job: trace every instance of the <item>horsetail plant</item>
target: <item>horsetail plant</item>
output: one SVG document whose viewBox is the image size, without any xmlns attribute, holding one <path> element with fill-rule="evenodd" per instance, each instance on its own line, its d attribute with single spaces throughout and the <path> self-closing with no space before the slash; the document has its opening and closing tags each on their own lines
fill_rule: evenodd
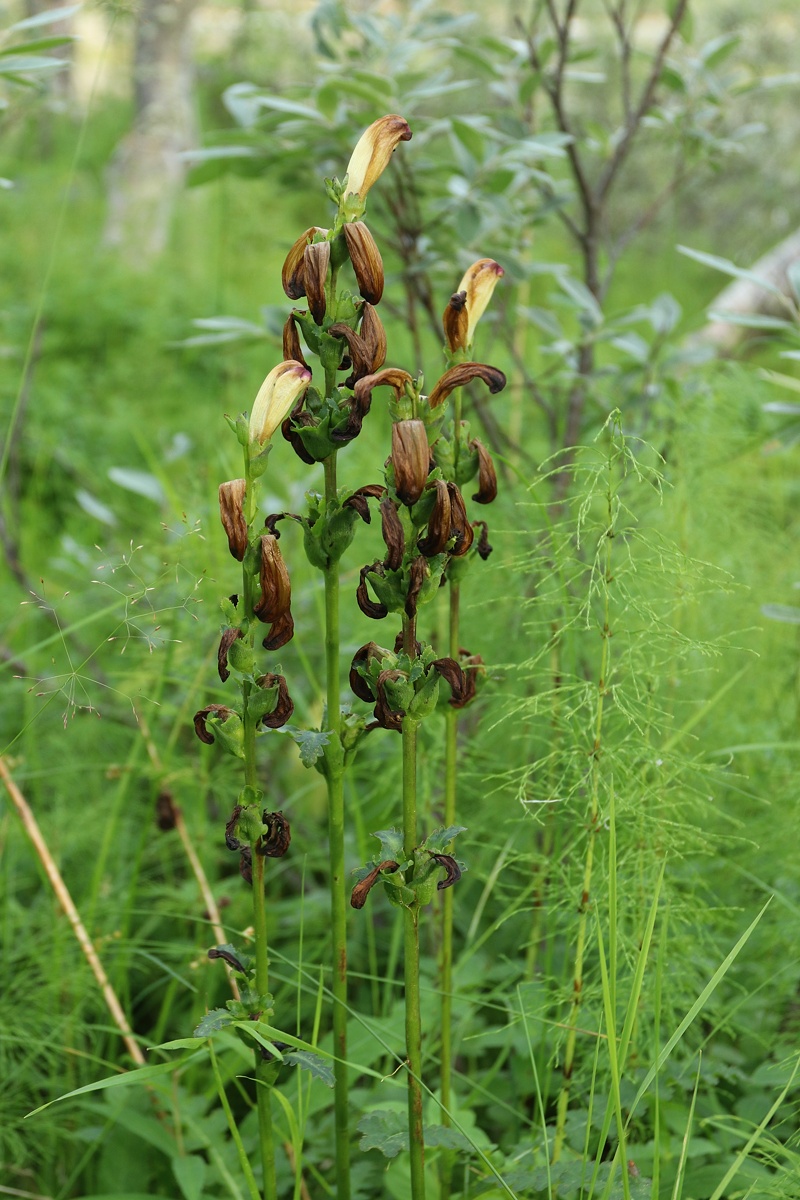
<svg viewBox="0 0 800 1200">
<path fill-rule="evenodd" d="M 359 870 L 351 899 L 353 907 L 362 908 L 372 887 L 381 879 L 390 901 L 404 910 L 405 1029 L 408 1076 L 408 1113 L 411 1192 L 413 1200 L 425 1200 L 419 926 L 421 912 L 438 890 L 447 890 L 460 879 L 464 866 L 452 856 L 452 842 L 464 828 L 454 824 L 436 830 L 420 842 L 417 813 L 417 739 L 419 724 L 435 709 L 442 678 L 450 689 L 452 704 L 463 704 L 474 692 L 476 663 L 465 671 L 455 657 L 439 657 L 431 646 L 418 641 L 417 618 L 419 606 L 435 597 L 451 565 L 466 557 L 477 538 L 458 485 L 437 463 L 437 451 L 447 459 L 447 439 L 443 437 L 447 399 L 454 390 L 479 377 L 494 394 L 505 386 L 505 377 L 497 368 L 474 362 L 462 362 L 450 367 L 428 395 L 422 394 L 423 379 L 393 368 L 365 377 L 356 384 L 355 393 L 367 405 L 376 386 L 391 387 L 392 453 L 387 463 L 386 491 L 380 503 L 386 557 L 361 569 L 357 598 L 361 610 L 376 621 L 398 612 L 402 623 L 391 650 L 370 641 L 356 652 L 350 674 L 351 688 L 360 699 L 373 704 L 374 725 L 402 733 L 402 827 L 376 833 L 382 847 L 378 858 Z"/>
</svg>

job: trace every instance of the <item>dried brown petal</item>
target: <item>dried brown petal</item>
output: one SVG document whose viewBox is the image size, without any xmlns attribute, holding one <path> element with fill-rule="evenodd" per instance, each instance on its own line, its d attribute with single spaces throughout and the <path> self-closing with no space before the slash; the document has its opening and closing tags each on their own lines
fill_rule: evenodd
<svg viewBox="0 0 800 1200">
<path fill-rule="evenodd" d="M 448 485 L 444 480 L 439 479 L 434 481 L 436 496 L 433 508 L 429 519 L 427 536 L 418 542 L 418 550 L 428 558 L 442 553 L 445 549 L 449 540 L 452 536 L 451 523 L 451 500 Z"/>
<path fill-rule="evenodd" d="M 269 631 L 262 641 L 263 648 L 269 651 L 276 651 L 290 641 L 294 632 L 294 623 L 291 611 L 287 610 L 282 616 L 273 622 Z"/>
<path fill-rule="evenodd" d="M 427 563 L 425 557 L 421 555 L 412 561 L 410 572 L 410 585 L 405 604 L 405 610 L 407 617 L 412 618 L 416 615 L 418 599 L 423 585 L 429 574 Z"/>
<path fill-rule="evenodd" d="M 283 328 L 283 356 L 285 360 L 294 360 L 308 368 L 308 364 L 304 357 L 297 327 L 295 313 L 291 312 Z"/>
<path fill-rule="evenodd" d="M 156 802 L 155 813 L 156 823 L 159 830 L 166 832 L 175 828 L 179 811 L 175 803 L 173 794 L 169 790 L 164 790 L 159 793 Z"/>
<path fill-rule="evenodd" d="M 226 682 L 230 675 L 230 671 L 228 667 L 228 652 L 233 642 L 242 637 L 242 631 L 239 627 L 233 628 L 228 627 L 223 631 L 218 649 L 218 673 L 222 682 Z"/>
<path fill-rule="evenodd" d="M 351 906 L 356 909 L 362 909 L 369 893 L 383 871 L 387 870 L 394 871 L 398 869 L 399 864 L 393 860 L 385 860 L 377 866 L 363 879 L 355 885 L 351 894 Z"/>
<path fill-rule="evenodd" d="M 260 594 L 254 605 L 254 613 L 263 623 L 272 623 L 285 616 L 290 607 L 291 597 L 291 589 L 288 571 L 279 547 L 277 536 L 266 534 L 260 537 Z"/>
<path fill-rule="evenodd" d="M 373 619 L 382 619 L 388 615 L 388 609 L 384 604 L 372 600 L 369 594 L 366 575 L 371 572 L 383 574 L 383 564 L 379 561 L 360 569 L 360 580 L 356 594 L 357 603 L 361 611 L 367 616 Z"/>
<path fill-rule="evenodd" d="M 445 657 L 434 661 L 431 666 L 449 686 L 451 691 L 451 704 L 455 707 L 461 707 L 466 687 L 465 677 L 461 667 L 455 660 L 449 657 Z"/>
<path fill-rule="evenodd" d="M 241 849 L 239 868 L 240 874 L 244 881 L 252 886 L 252 853 L 249 846 L 246 846 Z"/>
<path fill-rule="evenodd" d="M 405 537 L 402 523 L 399 517 L 397 507 L 388 495 L 381 500 L 380 507 L 382 522 L 382 536 L 387 548 L 387 555 L 384 561 L 386 569 L 397 570 L 401 566 L 405 548 Z"/>
<path fill-rule="evenodd" d="M 355 397 L 365 414 L 369 411 L 372 393 L 375 387 L 382 386 L 391 386 L 394 390 L 396 399 L 400 398 L 407 384 L 413 383 L 412 376 L 407 372 L 399 368 L 385 368 L 375 373 L 367 376 L 357 382 L 354 391 Z"/>
<path fill-rule="evenodd" d="M 295 405 L 288 417 L 282 422 L 281 431 L 283 436 L 292 446 L 299 458 L 308 465 L 314 465 L 315 459 L 309 453 L 294 426 L 312 426 L 316 423 L 313 415 L 304 409 L 305 394 Z"/>
<path fill-rule="evenodd" d="M 430 450 L 425 425 L 420 419 L 397 421 L 392 427 L 392 453 L 391 457 L 395 478 L 395 490 L 403 503 L 410 506 L 418 501 L 424 489 L 430 469 Z"/>
<path fill-rule="evenodd" d="M 234 710 L 226 706 L 217 704 L 211 704 L 200 710 L 194 715 L 194 726 L 196 734 L 202 742 L 210 745 L 214 743 L 214 739 L 206 725 L 206 720 L 210 715 L 225 721 L 233 714 Z"/>
<path fill-rule="evenodd" d="M 397 654 L 404 652 L 404 639 L 402 629 L 396 636 L 394 647 L 394 652 Z M 422 643 L 419 640 L 415 640 L 413 657 L 421 657 L 423 649 Z"/>
<path fill-rule="evenodd" d="M 324 234 L 328 231 L 317 227 L 311 227 L 304 232 L 291 247 L 282 268 L 282 285 L 287 296 L 293 300 L 301 299 L 306 293 L 304 274 L 304 255 L 307 246 L 315 234 Z"/>
<path fill-rule="evenodd" d="M 242 805 L 236 804 L 225 827 L 225 840 L 227 848 L 232 851 L 241 850 L 242 844 L 235 834 L 235 829 L 243 809 Z"/>
<path fill-rule="evenodd" d="M 369 703 L 373 703 L 374 697 L 367 681 L 358 670 L 358 666 L 367 666 L 371 658 L 383 659 L 389 652 L 372 641 L 358 648 L 352 660 L 349 676 L 349 681 L 351 689 L 358 698 Z"/>
<path fill-rule="evenodd" d="M 486 447 L 477 439 L 473 439 L 469 444 L 469 448 L 477 451 L 479 463 L 479 475 L 478 490 L 471 498 L 478 503 L 485 504 L 493 502 L 496 498 L 498 489 L 496 473 L 492 459 Z"/>
<path fill-rule="evenodd" d="M 383 728 L 393 731 L 401 732 L 405 710 L 392 708 L 386 695 L 385 686 L 387 682 L 399 681 L 406 678 L 403 672 L 395 669 L 387 669 L 379 673 L 376 685 L 376 701 L 374 709 L 374 715 L 379 724 Z"/>
<path fill-rule="evenodd" d="M 471 655 L 467 650 L 460 648 L 459 654 L 464 683 L 462 694 L 458 699 L 454 693 L 448 703 L 453 707 L 459 709 L 466 707 L 476 696 L 478 676 L 485 673 L 485 667 L 481 655 Z"/>
<path fill-rule="evenodd" d="M 306 247 L 304 253 L 304 279 L 309 309 L 316 324 L 321 326 L 326 312 L 326 286 L 330 257 L 330 242 L 322 241 Z"/>
<path fill-rule="evenodd" d="M 466 349 L 469 321 L 466 309 L 466 291 L 460 291 L 452 295 L 443 315 L 443 325 L 446 345 L 450 352 L 454 353 L 458 350 Z"/>
<path fill-rule="evenodd" d="M 501 370 L 485 364 L 469 362 L 456 365 L 451 368 L 441 377 L 428 397 L 428 401 L 431 408 L 435 408 L 445 400 L 455 388 L 464 386 L 474 379 L 479 378 L 485 382 L 493 395 L 504 389 L 506 382 L 506 377 Z"/>
<path fill-rule="evenodd" d="M 384 290 L 384 275 L 382 259 L 374 238 L 364 222 L 359 221 L 344 224 L 344 234 L 360 293 L 366 302 L 374 305 L 379 303 Z"/>
<path fill-rule="evenodd" d="M 258 855 L 274 858 L 283 857 L 288 850 L 291 840 L 291 831 L 289 821 L 284 817 L 282 812 L 269 813 L 265 811 L 262 816 L 263 823 L 267 826 L 267 833 L 259 839 L 256 847 Z"/>
<path fill-rule="evenodd" d="M 231 555 L 239 561 L 243 560 L 248 545 L 247 524 L 244 515 L 245 479 L 236 479 L 220 484 L 218 494 L 221 521 L 227 536 Z"/>
<path fill-rule="evenodd" d="M 369 498 L 378 498 L 386 492 L 385 486 L 377 484 L 361 486 L 343 502 L 343 507 L 353 507 L 365 523 L 372 523 L 368 503 Z"/>
<path fill-rule="evenodd" d="M 331 336 L 344 339 L 348 344 L 352 369 L 352 384 L 348 381 L 348 386 L 353 386 L 355 381 L 369 374 L 372 369 L 372 354 L 361 336 L 353 330 L 344 322 L 338 322 L 331 325 L 327 331 Z"/>
<path fill-rule="evenodd" d="M 464 501 L 460 491 L 455 483 L 449 482 L 447 486 L 450 497 L 451 513 L 450 536 L 455 538 L 454 544 L 450 551 L 451 556 L 460 557 L 468 552 L 473 542 L 474 536 L 474 530 L 469 522 Z"/>
<path fill-rule="evenodd" d="M 247 970 L 235 954 L 223 947 L 215 947 L 208 950 L 207 957 L 212 960 L 216 960 L 220 959 L 224 961 L 235 971 L 243 975 L 247 976 Z"/>
<path fill-rule="evenodd" d="M 371 303 L 365 302 L 362 307 L 361 316 L 360 335 L 367 346 L 371 357 L 371 372 L 377 372 L 382 366 L 385 361 L 387 352 L 387 338 L 385 329 L 376 309 Z"/>
<path fill-rule="evenodd" d="M 276 706 L 272 713 L 266 715 L 261 718 L 260 724 L 265 727 L 274 729 L 282 727 L 290 718 L 294 710 L 294 704 L 289 694 L 287 682 L 284 676 L 269 673 L 261 677 L 257 680 L 258 687 L 266 689 L 278 686 L 278 692 Z"/>
<path fill-rule="evenodd" d="M 441 891 L 452 886 L 461 879 L 462 872 L 456 861 L 452 856 L 445 854 L 433 854 L 433 859 L 446 870 L 447 874 L 445 879 L 437 882 L 437 889 Z"/>
<path fill-rule="evenodd" d="M 488 540 L 488 527 L 486 521 L 479 520 L 472 523 L 473 528 L 481 528 L 478 544 L 476 548 L 479 556 L 482 560 L 486 561 L 494 549 Z"/>
</svg>

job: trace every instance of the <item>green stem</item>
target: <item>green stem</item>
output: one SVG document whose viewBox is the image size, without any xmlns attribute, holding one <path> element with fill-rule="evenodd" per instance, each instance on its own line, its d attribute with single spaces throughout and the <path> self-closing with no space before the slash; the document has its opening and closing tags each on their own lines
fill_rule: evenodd
<svg viewBox="0 0 800 1200">
<path fill-rule="evenodd" d="M 442 895 L 442 932 L 440 966 L 441 1002 L 441 1075 L 440 1082 L 442 1113 L 441 1120 L 443 1125 L 450 1126 L 449 1112 L 451 1101 L 452 1057 L 453 932 L 453 889 L 445 889 Z M 456 823 L 458 710 L 448 706 L 445 717 L 445 755 L 444 822 L 446 828 Z M 451 582 L 449 589 L 449 655 L 459 661 L 460 583 Z M 448 1200 L 450 1195 L 454 1158 L 453 1152 L 443 1151 L 440 1161 L 440 1200 Z"/>
<path fill-rule="evenodd" d="M 277 1194 L 271 1106 L 271 1082 L 267 1077 L 267 1065 L 257 1047 L 255 1051 L 255 1073 L 257 1081 L 257 1105 L 260 1145 L 263 1173 L 263 1193 L 266 1200 L 276 1200 Z M 264 888 L 265 858 L 257 852 L 257 843 L 252 841 L 251 848 L 254 944 L 256 964 L 256 990 L 260 996 L 267 996 L 269 989 L 269 961 Z M 245 679 L 242 685 L 244 741 L 244 772 L 246 785 L 258 788 L 258 778 L 255 746 L 256 736 L 256 721 L 250 714 L 249 699 L 253 684 Z M 244 611 L 249 628 L 248 639 L 252 647 L 255 638 L 254 579 L 246 555 L 243 565 L 243 586 L 242 591 Z M 256 492 L 257 484 L 250 471 L 247 450 L 245 450 L 245 513 L 248 526 L 248 542 L 252 542 L 252 530 L 257 514 Z"/>
<path fill-rule="evenodd" d="M 408 1111 L 411 1195 L 413 1200 L 425 1200 L 423 1109 L 421 1080 L 422 1064 L 419 946 L 419 907 L 415 902 L 404 909 L 404 955 L 405 1023 L 408 1076 Z M 417 723 L 406 715 L 402 724 L 402 766 L 404 857 L 412 860 L 417 844 L 417 797 L 416 774 L 417 748 Z M 403 644 L 405 653 L 412 659 L 416 656 L 416 619 L 403 616 Z"/>
<path fill-rule="evenodd" d="M 344 770 L 329 760 L 327 777 L 331 911 L 333 956 L 332 990 L 333 994 L 334 1090 L 337 1200 L 350 1200 L 350 1153 L 347 1054 L 347 910 L 344 829 Z M 339 599 L 338 563 L 332 563 L 325 571 L 325 642 L 327 689 L 327 722 L 333 738 L 339 740 L 341 732 Z M 335 451 L 324 463 L 326 504 L 330 504 L 337 496 L 336 457 Z"/>
<path fill-rule="evenodd" d="M 595 842 L 599 820 L 599 800 L 600 766 L 604 700 L 608 675 L 611 636 L 609 626 L 610 608 L 611 552 L 614 527 L 613 487 L 611 477 L 612 463 L 609 459 L 609 478 L 607 495 L 607 525 L 605 534 L 603 626 L 601 630 L 602 644 L 593 745 L 591 753 L 591 794 L 587 843 L 575 954 L 572 995 L 564 1057 L 562 1088 L 558 1096 L 556 1126 L 552 1162 L 558 1162 L 564 1145 L 567 1113 L 569 1102 L 577 1035 L 577 1021 L 582 998 L 585 950 Z"/>
</svg>

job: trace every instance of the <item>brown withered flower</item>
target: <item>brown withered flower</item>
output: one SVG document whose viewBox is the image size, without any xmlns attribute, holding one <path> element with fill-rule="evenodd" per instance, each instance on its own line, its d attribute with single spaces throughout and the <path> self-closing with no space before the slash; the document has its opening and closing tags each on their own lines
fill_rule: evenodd
<svg viewBox="0 0 800 1200">
<path fill-rule="evenodd" d="M 247 884 L 252 885 L 252 854 L 250 846 L 243 846 L 240 853 L 239 871 L 242 878 Z"/>
<path fill-rule="evenodd" d="M 380 672 L 376 684 L 376 701 L 374 709 L 374 717 L 381 727 L 391 731 L 401 732 L 405 710 L 392 708 L 386 693 L 386 683 L 397 682 L 405 678 L 404 672 L 396 669 L 387 669 Z"/>
<path fill-rule="evenodd" d="M 313 237 L 318 234 L 326 235 L 328 231 L 319 227 L 310 227 L 295 242 L 290 249 L 283 265 L 282 272 L 282 284 L 286 295 L 293 300 L 297 300 L 306 295 L 304 271 L 304 254 Z"/>
<path fill-rule="evenodd" d="M 277 686 L 278 690 L 276 706 L 272 713 L 264 715 L 261 719 L 260 724 L 265 727 L 274 729 L 281 728 L 292 716 L 294 709 L 294 704 L 289 694 L 287 682 L 284 676 L 270 673 L 258 678 L 257 683 L 260 688 L 267 689 Z"/>
<path fill-rule="evenodd" d="M 373 703 L 374 697 L 369 685 L 358 669 L 361 665 L 367 667 L 371 659 L 381 660 L 388 655 L 388 651 L 372 641 L 358 649 L 352 659 L 349 676 L 350 688 L 358 698 L 368 703 Z"/>
<path fill-rule="evenodd" d="M 445 401 L 452 391 L 469 383 L 474 379 L 479 378 L 487 385 L 491 394 L 495 394 L 503 390 L 506 384 L 506 376 L 497 368 L 484 364 L 472 362 L 465 362 L 452 367 L 441 377 L 428 397 L 429 407 L 434 408 Z"/>
<path fill-rule="evenodd" d="M 214 744 L 214 739 L 211 733 L 207 728 L 206 721 L 210 715 L 224 721 L 234 714 L 234 710 L 227 706 L 216 704 L 210 704 L 196 713 L 193 720 L 196 734 L 203 743 L 210 745 Z"/>
<path fill-rule="evenodd" d="M 385 494 L 386 490 L 385 485 L 374 484 L 361 486 L 350 496 L 343 501 L 343 507 L 352 507 L 365 523 L 371 523 L 371 516 L 368 503 L 369 498 L 379 498 Z"/>
<path fill-rule="evenodd" d="M 361 311 L 360 335 L 369 349 L 372 363 L 371 371 L 376 372 L 383 366 L 387 353 L 387 338 L 385 329 L 376 309 L 373 304 L 365 301 Z"/>
<path fill-rule="evenodd" d="M 263 824 L 267 827 L 267 832 L 259 838 L 256 848 L 258 855 L 274 858 L 282 857 L 287 853 L 291 840 L 291 831 L 289 822 L 281 812 L 270 813 L 265 811 L 262 815 Z"/>
<path fill-rule="evenodd" d="M 458 291 L 464 293 L 468 318 L 468 326 L 466 334 L 465 348 L 472 344 L 476 327 L 488 304 L 499 280 L 505 274 L 503 269 L 495 260 L 484 258 L 472 264 L 465 273 L 459 285 Z"/>
<path fill-rule="evenodd" d="M 326 284 L 330 258 L 330 242 L 324 241 L 306 246 L 304 253 L 304 279 L 309 308 L 316 324 L 321 326 L 326 312 Z"/>
<path fill-rule="evenodd" d="M 273 626 L 263 643 L 266 649 L 278 649 L 293 636 L 293 623 L 290 610 L 291 590 L 288 572 L 275 535 L 265 534 L 260 537 L 260 594 L 254 606 L 254 613 L 260 621 Z"/>
<path fill-rule="evenodd" d="M 392 451 L 391 458 L 395 479 L 395 490 L 404 504 L 411 506 L 418 501 L 425 487 L 430 468 L 430 451 L 425 425 L 420 419 L 398 421 L 392 425 Z"/>
<path fill-rule="evenodd" d="M 164 790 L 159 793 L 156 801 L 155 812 L 156 823 L 159 830 L 166 832 L 175 828 L 179 811 L 178 807 L 175 803 L 173 794 L 169 790 Z"/>
<path fill-rule="evenodd" d="M 356 381 L 371 373 L 373 369 L 372 360 L 373 356 L 370 348 L 360 334 L 355 332 L 345 322 L 336 322 L 329 327 L 327 331 L 331 336 L 345 340 L 349 349 L 350 364 L 352 368 L 352 373 L 347 382 L 347 386 L 353 386 Z"/>
<path fill-rule="evenodd" d="M 418 550 L 427 557 L 433 557 L 443 552 L 452 535 L 451 526 L 451 502 L 449 489 L 446 481 L 439 479 L 434 481 L 433 485 L 436 492 L 436 497 L 428 524 L 426 537 L 418 541 Z"/>
<path fill-rule="evenodd" d="M 383 871 L 397 871 L 399 864 L 393 860 L 384 860 L 379 864 L 363 879 L 355 885 L 352 891 L 350 903 L 353 908 L 362 909 L 369 893 Z"/>
<path fill-rule="evenodd" d="M 467 291 L 458 291 L 451 296 L 443 315 L 443 326 L 447 348 L 452 354 L 459 350 L 466 349 L 469 320 L 466 308 Z"/>
<path fill-rule="evenodd" d="M 315 424 L 315 420 L 312 414 L 305 409 L 305 394 L 295 404 L 290 413 L 283 421 L 281 425 L 281 432 L 285 440 L 288 441 L 300 459 L 308 465 L 314 465 L 315 459 L 309 453 L 294 426 L 310 426 Z"/>
<path fill-rule="evenodd" d="M 384 275 L 382 259 L 374 238 L 364 222 L 358 221 L 344 224 L 344 233 L 348 251 L 361 295 L 369 304 L 375 305 L 379 303 L 384 290 Z"/>
<path fill-rule="evenodd" d="M 433 854 L 432 857 L 437 863 L 445 869 L 447 873 L 444 880 L 440 880 L 437 884 L 437 889 L 441 891 L 452 886 L 462 878 L 462 872 L 457 862 L 451 855 L 443 854 Z"/>
<path fill-rule="evenodd" d="M 463 648 L 459 648 L 460 666 L 463 678 L 463 687 L 458 697 L 454 691 L 449 701 L 451 707 L 459 709 L 466 707 L 475 697 L 477 690 L 477 683 L 479 676 L 485 674 L 485 667 L 483 658 L 477 654 L 473 655 Z"/>
<path fill-rule="evenodd" d="M 381 500 L 380 507 L 382 522 L 382 536 L 387 548 L 387 554 L 384 564 L 387 569 L 396 570 L 401 566 L 405 549 L 405 537 L 403 527 L 394 501 L 387 495 Z"/>
<path fill-rule="evenodd" d="M 493 548 L 488 539 L 488 526 L 486 522 L 482 520 L 478 520 L 472 523 L 473 528 L 480 528 L 481 531 L 476 549 L 479 556 L 485 562 L 492 552 Z"/>
<path fill-rule="evenodd" d="M 219 484 L 219 504 L 221 521 L 227 536 L 231 555 L 240 562 L 243 560 L 247 547 L 247 523 L 244 516 L 245 479 L 236 479 Z"/>
<path fill-rule="evenodd" d="M 410 583 L 404 608 L 407 616 L 412 619 L 416 614 L 419 596 L 425 581 L 429 574 L 428 566 L 424 556 L 420 555 L 412 561 L 410 569 Z"/>
<path fill-rule="evenodd" d="M 463 497 L 457 485 L 452 482 L 448 482 L 447 487 L 450 499 L 450 537 L 454 537 L 454 543 L 450 551 L 451 557 L 460 557 L 466 554 L 472 545 L 474 538 L 474 531 L 469 521 Z"/>
<path fill-rule="evenodd" d="M 446 657 L 433 661 L 432 667 L 448 685 L 451 691 L 451 698 L 450 703 L 455 707 L 463 707 L 462 701 L 467 685 L 462 667 L 452 658 Z"/>
<path fill-rule="evenodd" d="M 356 598 L 358 606 L 365 615 L 373 619 L 384 619 L 388 614 L 388 608 L 382 603 L 371 599 L 368 589 L 366 577 L 368 573 L 384 574 L 383 563 L 377 561 L 360 569 L 360 581 L 356 593 Z"/>
<path fill-rule="evenodd" d="M 472 499 L 478 503 L 483 504 L 493 503 L 497 496 L 497 476 L 491 456 L 485 446 L 477 439 L 472 439 L 469 444 L 469 449 L 477 451 L 479 468 L 478 491 L 472 495 Z"/>
<path fill-rule="evenodd" d="M 230 817 L 225 827 L 225 840 L 227 848 L 232 851 L 240 850 L 243 844 L 235 835 L 235 829 L 244 806 L 237 804 L 233 809 Z"/>
<path fill-rule="evenodd" d="M 226 682 L 230 675 L 230 671 L 228 665 L 228 653 L 233 642 L 242 637 L 242 630 L 237 627 L 228 627 L 223 631 L 219 645 L 217 658 L 218 662 L 218 672 L 221 682 Z"/>
<path fill-rule="evenodd" d="M 282 342 L 284 359 L 299 362 L 303 367 L 309 368 L 304 356 L 298 331 L 295 311 L 291 312 L 283 327 Z"/>
</svg>

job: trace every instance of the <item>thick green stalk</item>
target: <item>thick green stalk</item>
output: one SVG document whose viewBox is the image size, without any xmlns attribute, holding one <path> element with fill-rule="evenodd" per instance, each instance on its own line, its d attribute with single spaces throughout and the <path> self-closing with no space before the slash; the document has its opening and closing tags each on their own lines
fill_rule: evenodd
<svg viewBox="0 0 800 1200">
<path fill-rule="evenodd" d="M 449 1112 L 451 1101 L 452 1057 L 453 932 L 453 888 L 442 892 L 442 928 L 440 970 L 441 1002 L 441 1071 L 440 1086 L 442 1110 L 441 1119 L 443 1125 L 450 1126 Z M 448 706 L 445 717 L 445 755 L 444 822 L 446 828 L 456 823 L 457 757 L 459 710 Z M 459 661 L 459 618 L 460 584 L 452 581 L 449 587 L 449 655 Z M 440 1200 L 449 1200 L 454 1158 L 451 1152 L 443 1151 L 441 1158 L 440 1181 Z"/>
<path fill-rule="evenodd" d="M 337 1200 L 350 1200 L 350 1155 L 347 1053 L 347 916 L 344 833 L 344 769 L 329 760 L 327 777 L 331 911 L 333 954 L 332 990 L 333 994 L 334 1086 Z M 339 606 L 339 582 L 338 563 L 332 563 L 325 571 L 325 638 L 328 726 L 335 740 L 340 737 L 341 728 Z M 336 452 L 325 460 L 325 496 L 328 503 L 336 499 Z"/>
<path fill-rule="evenodd" d="M 264 1062 L 259 1048 L 255 1050 L 255 1073 L 257 1081 L 257 1105 L 260 1145 L 263 1173 L 263 1193 L 266 1200 L 276 1200 L 275 1159 L 271 1107 L 271 1084 L 266 1078 L 268 1064 Z M 267 995 L 269 988 L 269 963 L 264 888 L 265 858 L 258 853 L 256 844 L 251 842 L 254 945 L 256 964 L 256 989 L 259 995 Z M 245 680 L 243 687 L 244 765 L 245 783 L 256 789 L 258 780 L 255 746 L 256 734 L 256 722 L 250 714 L 248 702 L 252 684 Z M 248 639 L 253 646 L 255 619 L 253 608 L 254 600 L 253 576 L 246 557 L 243 566 L 243 600 L 246 618 L 250 627 Z M 257 514 L 256 495 L 256 484 L 251 475 L 248 457 L 245 450 L 245 514 L 248 526 L 248 541 Z"/>
<path fill-rule="evenodd" d="M 404 966 L 406 1047 L 408 1071 L 408 1115 L 410 1150 L 410 1176 L 412 1200 L 425 1200 L 423 1109 L 421 1080 L 422 1062 L 420 982 L 419 977 L 419 907 L 415 904 L 404 909 Z M 404 857 L 412 860 L 417 844 L 417 797 L 416 774 L 417 750 L 417 723 L 406 715 L 402 724 L 402 766 Z M 412 658 L 416 655 L 416 620 L 403 616 L 403 644 L 405 653 Z"/>
<path fill-rule="evenodd" d="M 602 644 L 591 766 L 591 794 L 586 855 L 582 891 L 579 909 L 580 914 L 575 952 L 572 999 L 568 1021 L 568 1033 L 565 1046 L 562 1087 L 558 1097 L 556 1126 L 552 1162 L 558 1162 L 563 1148 L 577 1036 L 577 1021 L 582 998 L 584 959 L 590 899 L 595 840 L 599 821 L 599 799 L 600 765 L 604 702 L 609 663 L 610 615 L 611 549 L 614 535 L 614 516 L 610 461 L 607 497 L 607 527 L 605 533 L 603 626 L 601 630 Z"/>
</svg>

